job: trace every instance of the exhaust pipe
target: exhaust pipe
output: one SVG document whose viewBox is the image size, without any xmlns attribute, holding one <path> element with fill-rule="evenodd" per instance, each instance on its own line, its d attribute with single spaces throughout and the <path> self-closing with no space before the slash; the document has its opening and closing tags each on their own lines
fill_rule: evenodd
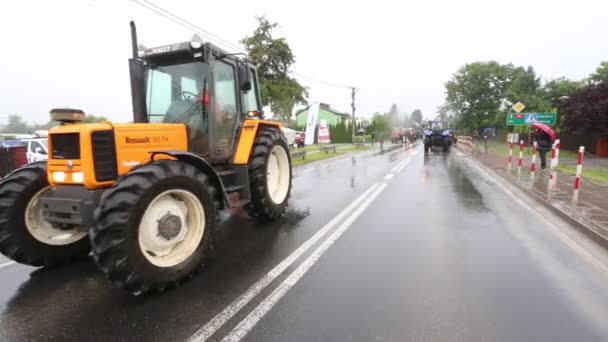
<svg viewBox="0 0 608 342">
<path fill-rule="evenodd" d="M 138 54 L 138 49 L 137 36 L 136 27 L 134 21 L 130 21 L 131 34 L 132 44 L 132 48 L 133 58 L 136 59 L 139 57 Z"/>
</svg>

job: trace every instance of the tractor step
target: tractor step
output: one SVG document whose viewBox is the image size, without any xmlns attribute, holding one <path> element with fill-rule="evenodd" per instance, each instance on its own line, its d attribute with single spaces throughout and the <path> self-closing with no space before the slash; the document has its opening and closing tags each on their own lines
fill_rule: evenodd
<svg viewBox="0 0 608 342">
<path fill-rule="evenodd" d="M 217 173 L 220 177 L 224 177 L 229 176 L 236 174 L 236 171 L 234 170 L 221 170 L 223 171 L 218 171 Z"/>
<path fill-rule="evenodd" d="M 235 208 L 241 207 L 251 202 L 251 201 L 246 199 L 242 199 L 237 201 L 233 203 L 232 202 L 232 207 Z"/>
<path fill-rule="evenodd" d="M 243 185 L 232 185 L 234 186 L 229 186 L 224 188 L 224 192 L 226 193 L 230 193 L 238 191 L 245 188 L 247 186 Z"/>
</svg>

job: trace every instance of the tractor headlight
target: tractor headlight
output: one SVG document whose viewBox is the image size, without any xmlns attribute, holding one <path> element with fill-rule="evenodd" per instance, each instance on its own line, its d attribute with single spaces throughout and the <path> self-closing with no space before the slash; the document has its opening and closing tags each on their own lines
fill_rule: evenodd
<svg viewBox="0 0 608 342">
<path fill-rule="evenodd" d="M 65 172 L 59 171 L 57 171 L 52 173 L 52 177 L 53 181 L 60 183 L 65 182 L 66 176 Z"/>
<path fill-rule="evenodd" d="M 83 183 L 84 181 L 84 176 L 83 172 L 73 172 L 72 175 L 72 181 L 75 183 Z"/>
</svg>

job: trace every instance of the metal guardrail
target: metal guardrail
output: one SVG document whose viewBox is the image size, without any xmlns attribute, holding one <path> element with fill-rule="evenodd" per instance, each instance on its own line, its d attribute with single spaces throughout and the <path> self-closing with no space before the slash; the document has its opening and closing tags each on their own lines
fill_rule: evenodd
<svg viewBox="0 0 608 342">
<path fill-rule="evenodd" d="M 325 146 L 320 146 L 320 152 L 325 152 L 327 155 L 329 151 L 333 151 L 335 154 L 336 150 L 336 146 L 334 145 L 329 145 Z"/>
<path fill-rule="evenodd" d="M 290 155 L 292 159 L 302 157 L 300 158 L 305 159 L 307 151 L 305 150 L 298 150 L 300 151 L 295 151 L 290 154 Z"/>
</svg>

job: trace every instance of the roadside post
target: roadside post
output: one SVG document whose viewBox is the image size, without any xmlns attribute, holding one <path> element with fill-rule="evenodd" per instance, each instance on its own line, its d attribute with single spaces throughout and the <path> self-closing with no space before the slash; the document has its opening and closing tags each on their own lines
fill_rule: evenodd
<svg viewBox="0 0 608 342">
<path fill-rule="evenodd" d="M 556 184 L 556 180 L 555 163 L 556 148 L 556 144 L 555 141 L 552 145 L 551 153 L 550 170 L 549 182 L 549 186 L 552 187 Z"/>
<path fill-rule="evenodd" d="M 559 156 L 560 146 L 560 141 L 561 140 L 557 139 L 555 141 L 555 159 L 554 164 L 555 162 L 555 167 L 556 169 L 559 164 Z"/>
<path fill-rule="evenodd" d="M 511 140 L 509 143 L 509 148 L 508 163 L 508 167 L 509 171 L 511 170 L 512 166 L 513 148 L 513 143 Z"/>
<path fill-rule="evenodd" d="M 518 177 L 521 176 L 522 162 L 523 157 L 524 141 L 522 140 L 520 140 L 519 148 L 518 167 Z"/>
<path fill-rule="evenodd" d="M 584 149 L 584 146 L 580 146 L 579 148 L 577 164 L 575 180 L 574 184 L 573 201 L 576 202 L 578 201 L 580 186 L 580 179 L 582 175 L 582 165 L 585 147 Z"/>
<path fill-rule="evenodd" d="M 536 167 L 536 160 L 537 148 L 538 146 L 536 141 L 533 142 L 532 158 L 530 168 L 531 174 L 530 178 L 533 183 L 535 175 Z"/>
</svg>

